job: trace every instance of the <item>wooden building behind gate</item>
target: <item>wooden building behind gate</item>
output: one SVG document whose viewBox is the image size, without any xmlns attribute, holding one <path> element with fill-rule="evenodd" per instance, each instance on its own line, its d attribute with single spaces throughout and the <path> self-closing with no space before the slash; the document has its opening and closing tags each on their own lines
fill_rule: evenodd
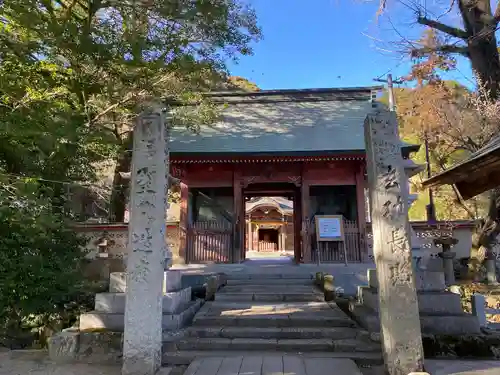
<svg viewBox="0 0 500 375">
<path fill-rule="evenodd" d="M 365 88 L 290 90 L 218 93 L 210 94 L 210 98 L 221 105 L 221 120 L 210 126 L 203 126 L 198 134 L 179 128 L 172 130 L 170 146 L 171 174 L 181 180 L 180 255 L 186 263 L 238 263 L 245 260 L 248 222 L 245 218 L 245 202 L 254 197 L 282 197 L 293 201 L 292 227 L 294 262 L 315 263 L 314 215 L 344 215 L 346 240 L 341 243 L 322 243 L 320 249 L 322 262 L 344 262 L 344 245 L 349 262 L 361 262 L 367 260 L 367 249 L 365 245 L 366 210 L 365 203 L 365 153 L 363 124 L 367 114 L 379 106 L 375 98 L 381 87 Z"/>
</svg>

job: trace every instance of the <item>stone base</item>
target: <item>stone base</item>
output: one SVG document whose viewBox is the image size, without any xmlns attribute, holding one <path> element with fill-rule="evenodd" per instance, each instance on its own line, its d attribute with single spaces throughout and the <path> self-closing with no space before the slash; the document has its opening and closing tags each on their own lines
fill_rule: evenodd
<svg viewBox="0 0 500 375">
<path fill-rule="evenodd" d="M 181 271 L 175 270 L 169 270 L 164 272 L 163 291 L 164 293 L 176 291 L 180 290 L 182 287 L 182 276 Z M 112 293 L 126 293 L 126 272 L 114 272 L 110 274 L 110 278 L 109 291 Z"/>
<path fill-rule="evenodd" d="M 455 315 L 450 314 L 446 315 L 420 313 L 420 322 L 422 332 L 428 334 L 453 335 L 457 335 L 480 334 L 481 332 L 477 318 L 471 315 L 463 313 Z M 349 302 L 349 309 L 353 317 L 362 327 L 371 332 L 380 332 L 380 322 L 378 312 L 354 301 Z"/>
<path fill-rule="evenodd" d="M 417 291 L 436 292 L 444 291 L 446 288 L 445 280 L 443 272 L 427 271 L 417 270 L 419 271 L 414 272 L 415 278 L 415 282 Z M 376 269 L 369 269 L 367 272 L 368 283 L 371 288 L 378 289 L 378 282 L 376 273 Z"/>
<path fill-rule="evenodd" d="M 95 297 L 95 311 L 99 312 L 115 314 L 124 314 L 125 311 L 126 293 L 98 293 Z M 173 314 L 178 312 L 181 306 L 186 306 L 191 300 L 191 288 L 190 287 L 177 291 L 164 293 L 163 300 L 163 313 Z"/>
<path fill-rule="evenodd" d="M 123 354 L 123 333 L 107 331 L 99 332 L 62 331 L 56 334 L 48 339 L 48 350 L 50 359 L 56 363 L 78 363 L 106 365 L 121 365 Z M 171 340 L 172 333 L 165 333 L 163 340 Z M 182 334 L 181 330 L 178 334 Z"/>
<path fill-rule="evenodd" d="M 419 310 L 421 314 L 456 315 L 460 315 L 464 313 L 461 305 L 460 296 L 451 292 L 439 291 L 433 292 L 417 292 Z M 358 287 L 358 302 L 377 313 L 379 310 L 379 298 L 377 290 L 373 288 L 360 286 L 362 287 Z"/>
<path fill-rule="evenodd" d="M 65 363 L 84 362 L 90 364 L 120 364 L 123 350 L 123 334 L 119 332 L 90 332 L 64 331 L 54 335 L 48 339 L 48 346 L 49 356 L 51 360 L 57 363 Z"/>
<path fill-rule="evenodd" d="M 421 328 L 423 333 L 456 335 L 469 334 L 480 334 L 479 322 L 476 317 L 463 312 L 460 299 L 460 295 L 445 291 L 444 272 L 439 272 L 418 270 L 414 273 L 417 291 Z M 358 301 L 349 303 L 349 308 L 354 317 L 362 327 L 373 332 L 380 332 L 379 309 L 379 303 L 377 290 L 378 286 L 376 270 L 371 268 L 368 272 L 368 286 L 358 286 Z"/>
<path fill-rule="evenodd" d="M 81 331 L 90 330 L 99 330 L 99 329 L 112 331 L 123 332 L 124 328 L 124 313 L 109 313 L 98 311 L 94 311 L 80 315 L 80 321 L 79 328 Z M 199 300 L 190 302 L 186 305 L 179 307 L 177 313 L 164 313 L 162 317 L 162 329 L 169 331 L 181 329 L 190 323 L 196 313 L 200 308 L 203 301 Z"/>
</svg>

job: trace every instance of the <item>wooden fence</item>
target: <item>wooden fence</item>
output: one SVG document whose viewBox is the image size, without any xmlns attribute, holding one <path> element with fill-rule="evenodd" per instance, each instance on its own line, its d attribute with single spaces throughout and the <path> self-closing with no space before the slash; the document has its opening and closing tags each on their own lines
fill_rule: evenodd
<svg viewBox="0 0 500 375">
<path fill-rule="evenodd" d="M 312 247 L 312 261 L 317 262 L 317 253 L 316 248 L 319 244 L 319 249 L 320 261 L 323 263 L 345 263 L 345 254 L 347 253 L 347 262 L 357 263 L 362 262 L 362 251 L 365 251 L 362 247 L 364 242 L 356 221 L 352 221 L 344 220 L 344 241 L 333 242 L 321 242 L 317 243 L 315 237 L 314 226 L 311 227 L 312 239 L 311 243 Z"/>
<path fill-rule="evenodd" d="M 274 242 L 263 241 L 259 241 L 258 244 L 258 251 L 261 252 L 269 252 L 278 251 L 278 244 Z"/>
<path fill-rule="evenodd" d="M 196 222 L 188 225 L 187 234 L 186 263 L 232 263 L 233 235 L 233 224 L 227 221 L 205 221 L 203 222 Z"/>
</svg>

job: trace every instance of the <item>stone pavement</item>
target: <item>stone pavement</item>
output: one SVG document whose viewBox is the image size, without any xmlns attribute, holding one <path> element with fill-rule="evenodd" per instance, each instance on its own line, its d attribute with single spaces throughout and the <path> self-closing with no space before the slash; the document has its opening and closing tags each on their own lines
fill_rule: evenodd
<svg viewBox="0 0 500 375">
<path fill-rule="evenodd" d="M 425 362 L 427 372 L 431 375 L 500 375 L 500 361 L 476 360 L 462 360 L 458 359 L 442 360 L 435 360 L 427 359 Z M 374 366 L 376 367 L 364 368 L 360 368 L 362 375 L 386 375 L 383 366 Z"/>
<path fill-rule="evenodd" d="M 270 369 L 273 375 L 321 375 L 325 374 L 336 375 L 384 375 L 382 367 L 362 368 L 353 367 L 354 362 L 344 359 L 318 358 L 300 358 L 293 356 L 274 356 L 270 353 L 265 356 L 257 356 L 253 355 L 203 358 L 195 359 L 187 370 L 182 374 L 182 368 L 162 368 L 158 375 L 256 375 L 268 374 Z M 0 375 L 121 375 L 121 366 L 102 366 L 87 364 L 55 364 L 50 362 L 46 354 L 42 351 L 26 351 L 26 353 L 13 355 L 9 352 L 0 353 Z M 500 375 L 500 361 L 429 360 L 425 361 L 428 371 L 432 375 Z M 241 366 L 235 371 L 239 362 Z"/>
<path fill-rule="evenodd" d="M 269 356 L 244 356 L 222 357 L 212 357 L 195 359 L 187 369 L 184 375 L 292 375 L 363 375 L 352 360 L 344 359 L 318 358 L 305 358 L 284 355 L 280 356 L 267 355 Z"/>
<path fill-rule="evenodd" d="M 65 364 L 56 364 L 50 361 L 46 352 L 39 350 L 34 351 L 28 350 L 26 351 L 0 352 L 0 375 L 121 375 L 121 366 L 111 365 L 107 366 L 103 365 L 96 365 L 79 363 Z M 158 375 L 182 375 L 166 367 L 161 369 Z"/>
<path fill-rule="evenodd" d="M 425 363 L 427 370 L 431 375 L 500 375 L 500 361 L 477 361 L 455 360 L 443 361 L 445 360 L 426 360 Z"/>
</svg>

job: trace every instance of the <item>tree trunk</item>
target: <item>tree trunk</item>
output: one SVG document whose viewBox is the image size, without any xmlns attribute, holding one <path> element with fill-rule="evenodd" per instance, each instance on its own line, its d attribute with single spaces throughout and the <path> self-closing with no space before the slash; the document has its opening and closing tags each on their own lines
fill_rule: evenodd
<svg viewBox="0 0 500 375">
<path fill-rule="evenodd" d="M 111 197 L 110 198 L 110 205 L 109 218 L 110 222 L 124 222 L 125 216 L 125 211 L 127 200 L 127 194 L 129 186 L 129 179 L 123 176 L 122 173 L 128 173 L 131 169 L 133 138 L 133 131 L 130 131 L 127 135 L 127 137 L 123 143 L 122 148 L 118 157 L 114 173 Z"/>
<path fill-rule="evenodd" d="M 490 0 L 460 0 L 458 4 L 463 21 L 465 30 L 470 36 L 466 39 L 467 43 L 470 62 L 473 70 L 477 74 L 478 83 L 486 89 L 490 100 L 495 101 L 499 99 L 500 69 L 500 58 L 497 47 L 497 42 L 495 34 L 498 22 L 493 15 Z M 476 274 L 484 260 L 493 256 L 492 249 L 500 232 L 499 214 L 500 210 L 500 187 L 490 191 L 489 208 L 488 212 L 477 229 L 473 237 L 473 243 L 471 251 L 470 272 Z"/>
<path fill-rule="evenodd" d="M 489 204 L 489 209 L 487 214 L 476 230 L 473 239 L 469 268 L 471 272 L 471 275 L 476 274 L 483 262 L 487 259 L 496 256 L 493 252 L 493 246 L 495 245 L 497 237 L 500 233 L 500 187 L 490 191 Z"/>
<path fill-rule="evenodd" d="M 468 52 L 472 67 L 476 74 L 479 81 L 488 91 L 491 99 L 494 100 L 498 97 L 498 92 L 500 80 L 500 59 L 497 47 L 497 42 L 495 34 L 497 23 L 494 19 L 491 8 L 490 0 L 459 0 L 459 8 L 463 21 L 466 32 L 470 35 L 467 39 Z"/>
</svg>

